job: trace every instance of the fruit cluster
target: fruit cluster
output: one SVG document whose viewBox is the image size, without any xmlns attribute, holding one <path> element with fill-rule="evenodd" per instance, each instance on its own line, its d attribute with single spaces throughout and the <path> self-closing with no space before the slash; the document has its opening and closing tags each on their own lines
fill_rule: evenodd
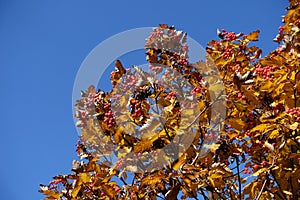
<svg viewBox="0 0 300 200">
<path fill-rule="evenodd" d="M 156 73 L 159 74 L 161 71 L 162 73 L 163 67 L 159 66 L 155 66 L 151 64 L 149 65 L 149 69 L 150 69 Z"/>
<path fill-rule="evenodd" d="M 263 76 L 264 80 L 265 79 L 273 80 L 274 78 L 274 76 L 270 73 L 273 71 L 279 68 L 277 67 L 279 66 L 268 66 L 262 67 L 259 65 L 258 65 L 255 70 L 255 72 L 259 75 Z"/>
<path fill-rule="evenodd" d="M 127 73 L 125 74 L 127 74 L 124 79 L 124 82 L 122 82 L 123 89 L 127 89 L 125 90 L 132 88 L 132 87 L 137 85 L 137 83 L 140 78 L 140 76 L 136 74 L 131 73 L 131 69 L 129 69 L 131 68 L 127 69 Z"/>
<path fill-rule="evenodd" d="M 233 32 L 228 32 L 224 29 L 222 29 L 222 31 L 218 33 L 219 37 L 226 40 L 233 41 L 231 40 L 236 40 L 238 38 L 236 34 Z"/>
<path fill-rule="evenodd" d="M 240 92 L 238 92 L 237 97 L 240 99 L 245 100 L 246 98 L 247 97 Z"/>
<path fill-rule="evenodd" d="M 221 58 L 222 57 L 226 59 L 230 58 L 232 56 L 233 52 L 233 50 L 227 46 L 226 48 L 225 46 L 225 51 L 221 54 Z"/>
<path fill-rule="evenodd" d="M 288 108 L 286 109 L 286 113 L 294 117 L 297 122 L 300 122 L 300 107 L 296 107 L 292 109 Z"/>
<path fill-rule="evenodd" d="M 191 92 L 191 94 L 195 94 L 200 93 L 204 91 L 203 88 L 199 87 L 201 86 L 197 86 L 193 88 Z"/>
<path fill-rule="evenodd" d="M 108 128 L 114 127 L 112 126 L 115 125 L 115 121 L 112 110 L 110 109 L 110 105 L 106 104 L 105 106 L 107 110 L 108 108 L 108 112 L 105 113 L 104 116 L 105 114 L 104 118 L 104 122 L 108 125 Z"/>
<path fill-rule="evenodd" d="M 158 27 L 153 29 L 153 32 L 151 32 L 149 38 L 148 36 L 147 41 L 145 47 L 146 48 L 161 49 L 169 50 L 167 51 L 177 52 L 181 54 L 187 54 L 184 52 L 187 52 L 187 47 L 184 47 L 184 43 L 186 42 L 186 34 L 185 34 L 181 31 L 179 31 L 175 30 L 174 26 L 167 27 L 169 26 L 165 24 L 162 24 Z"/>
<path fill-rule="evenodd" d="M 167 100 L 172 100 L 170 99 L 176 98 L 176 92 L 175 91 L 171 91 L 171 93 L 170 91 L 166 97 Z"/>
<path fill-rule="evenodd" d="M 138 118 L 143 114 L 141 108 L 141 101 L 137 99 L 133 98 L 130 101 L 130 105 L 129 105 L 131 109 L 131 116 L 136 119 Z"/>
<path fill-rule="evenodd" d="M 56 179 L 49 182 L 49 189 L 56 189 L 58 185 L 59 184 L 63 182 L 63 180 L 61 179 Z"/>
</svg>

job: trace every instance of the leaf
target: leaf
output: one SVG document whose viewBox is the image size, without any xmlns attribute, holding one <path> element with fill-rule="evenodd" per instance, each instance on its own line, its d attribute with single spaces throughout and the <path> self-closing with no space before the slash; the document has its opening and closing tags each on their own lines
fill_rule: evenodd
<svg viewBox="0 0 300 200">
<path fill-rule="evenodd" d="M 73 198 L 76 198 L 78 193 L 79 193 L 79 192 L 81 188 L 81 186 L 78 186 L 73 189 L 71 194 Z"/>
<path fill-rule="evenodd" d="M 279 130 L 277 129 L 275 130 L 274 130 L 270 133 L 269 138 L 272 139 L 277 138 L 279 134 Z"/>
<path fill-rule="evenodd" d="M 252 186 L 250 195 L 252 196 L 249 196 L 253 198 L 254 196 L 255 198 L 256 188 L 258 184 L 258 182 L 254 182 Z"/>
<path fill-rule="evenodd" d="M 293 195 L 293 193 L 289 191 L 285 190 L 283 190 L 283 194 L 284 193 L 287 195 Z"/>
<path fill-rule="evenodd" d="M 288 125 L 287 126 L 288 128 L 292 130 L 296 130 L 299 126 L 299 123 L 297 122 L 292 123 L 294 124 Z"/>
<path fill-rule="evenodd" d="M 257 41 L 258 40 L 258 36 L 260 32 L 261 31 L 257 30 L 253 32 L 252 32 L 246 36 L 247 39 L 251 41 Z"/>
<path fill-rule="evenodd" d="M 79 181 L 83 182 L 81 183 L 86 183 L 91 182 L 91 177 L 90 173 L 80 173 L 79 176 Z"/>
<path fill-rule="evenodd" d="M 214 92 L 210 94 L 212 95 L 212 98 L 218 97 L 221 93 L 222 92 L 225 90 L 224 87 L 224 85 L 220 83 L 218 83 L 211 85 L 209 88 L 209 92 Z"/>
<path fill-rule="evenodd" d="M 236 130 L 228 132 L 229 139 L 231 140 L 238 137 L 239 136 L 239 132 L 238 132 Z"/>
<path fill-rule="evenodd" d="M 177 200 L 177 196 L 179 192 L 180 188 L 180 184 L 177 184 L 176 186 L 171 189 L 165 194 L 166 200 Z"/>
<path fill-rule="evenodd" d="M 249 105 L 244 101 L 240 99 L 239 99 L 235 101 L 233 101 L 233 102 L 237 109 L 237 110 L 242 112 L 246 111 Z"/>
<path fill-rule="evenodd" d="M 220 146 L 220 144 L 204 144 L 204 147 L 208 149 L 212 152 L 215 153 L 216 151 Z"/>
<path fill-rule="evenodd" d="M 55 199 L 58 199 L 63 195 L 55 191 L 49 189 L 47 188 L 49 187 L 45 186 L 40 185 L 40 192 L 41 192 L 46 195 L 49 195 L 47 196 Z"/>
<path fill-rule="evenodd" d="M 126 72 L 126 71 L 123 66 L 121 62 L 119 61 L 121 60 L 116 60 L 115 63 L 116 68 L 115 69 L 111 74 L 111 77 L 110 77 L 113 84 L 114 85 L 115 85 L 120 82 L 122 77 Z"/>
<path fill-rule="evenodd" d="M 230 118 L 232 119 L 228 119 L 227 122 L 229 124 L 234 128 L 237 130 L 242 131 L 247 125 L 244 121 L 239 118 Z"/>
<path fill-rule="evenodd" d="M 251 132 L 253 133 L 257 131 L 261 133 L 266 132 L 268 127 L 270 127 L 269 124 L 261 123 L 263 124 L 260 124 L 256 126 L 253 128 L 252 128 Z"/>
<path fill-rule="evenodd" d="M 244 179 L 247 179 L 254 176 L 259 176 L 260 174 L 265 172 L 269 170 L 266 168 L 262 168 L 260 169 L 254 173 Z"/>
<path fill-rule="evenodd" d="M 109 196 L 110 199 L 113 199 L 114 195 L 114 191 L 113 188 L 105 184 L 102 185 L 103 191 L 107 196 Z"/>
<path fill-rule="evenodd" d="M 176 163 L 173 163 L 172 169 L 176 171 L 185 163 L 186 163 L 186 159 L 184 155 L 182 156 L 176 161 L 174 162 Z"/>
</svg>

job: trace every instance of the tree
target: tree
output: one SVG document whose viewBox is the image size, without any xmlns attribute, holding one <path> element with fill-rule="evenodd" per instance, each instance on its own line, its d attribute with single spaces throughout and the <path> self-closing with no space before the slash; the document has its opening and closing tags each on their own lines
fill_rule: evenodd
<svg viewBox="0 0 300 200">
<path fill-rule="evenodd" d="M 117 68 L 111 74 L 113 89 L 108 94 L 91 86 L 82 93 L 82 98 L 77 101 L 76 108 L 77 125 L 81 127 L 82 133 L 76 149 L 81 161 L 73 161 L 72 173 L 65 175 L 56 175 L 48 185 L 40 185 L 40 192 L 46 195 L 46 199 L 173 199 L 179 198 L 212 199 L 300 199 L 300 38 L 300 6 L 298 0 L 290 0 L 290 6 L 283 19 L 284 25 L 279 28 L 279 32 L 274 41 L 279 43 L 279 47 L 261 59 L 261 49 L 250 44 L 258 40 L 259 30 L 247 34 L 223 31 L 218 31 L 219 40 L 210 41 L 206 49 L 208 59 L 193 64 L 189 62 L 185 34 L 171 26 L 161 25 L 155 29 L 148 38 L 145 46 L 150 73 L 136 66 L 126 70 L 118 59 L 115 64 Z M 225 113 L 214 111 L 222 108 L 227 108 Z M 218 71 L 211 70 L 213 64 Z"/>
</svg>

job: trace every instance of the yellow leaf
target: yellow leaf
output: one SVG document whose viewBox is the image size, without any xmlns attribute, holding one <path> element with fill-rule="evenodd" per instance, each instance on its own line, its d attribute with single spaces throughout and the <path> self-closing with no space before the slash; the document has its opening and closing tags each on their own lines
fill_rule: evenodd
<svg viewBox="0 0 300 200">
<path fill-rule="evenodd" d="M 48 197 L 54 198 L 57 199 L 58 199 L 63 195 L 59 193 L 58 192 L 50 190 L 42 190 L 42 193 L 46 195 L 48 195 Z"/>
<path fill-rule="evenodd" d="M 192 109 L 185 109 L 182 111 L 182 115 L 185 116 L 194 115 L 194 110 Z"/>
<path fill-rule="evenodd" d="M 244 112 L 245 111 L 246 111 L 249 105 L 244 101 L 239 99 L 240 100 L 237 100 L 233 102 L 238 111 Z"/>
<path fill-rule="evenodd" d="M 258 184 L 258 182 L 254 182 L 252 186 L 250 196 L 251 194 L 251 198 L 255 197 L 256 189 L 256 188 Z"/>
<path fill-rule="evenodd" d="M 260 91 L 265 91 L 272 92 L 273 89 L 275 89 L 274 84 L 275 83 L 269 80 L 266 80 L 262 86 L 261 88 L 260 86 Z"/>
<path fill-rule="evenodd" d="M 259 30 L 252 32 L 249 34 L 248 34 L 246 38 L 251 41 L 257 41 L 258 40 L 258 36 L 260 32 Z"/>
<path fill-rule="evenodd" d="M 228 132 L 229 139 L 231 140 L 238 137 L 239 135 L 240 134 L 236 131 L 232 131 Z"/>
<path fill-rule="evenodd" d="M 174 171 L 175 170 L 178 170 L 186 161 L 184 154 L 183 156 L 182 156 L 174 163 L 172 167 Z"/>
<path fill-rule="evenodd" d="M 274 130 L 270 133 L 269 138 L 272 139 L 277 138 L 279 134 L 279 130 L 275 129 L 277 130 Z"/>
<path fill-rule="evenodd" d="M 222 92 L 225 90 L 224 87 L 224 85 L 220 83 L 215 83 L 217 84 L 214 84 L 209 87 L 209 91 L 211 94 L 212 98 L 219 96 L 221 93 Z"/>
<path fill-rule="evenodd" d="M 229 124 L 234 128 L 237 130 L 241 131 L 242 130 L 246 127 L 247 124 L 242 120 L 238 118 L 230 118 L 232 119 L 228 119 L 227 122 Z"/>
<path fill-rule="evenodd" d="M 283 194 L 284 193 L 287 195 L 293 195 L 292 192 L 285 190 L 283 190 Z"/>
<path fill-rule="evenodd" d="M 110 199 L 113 199 L 114 195 L 114 191 L 113 188 L 107 185 L 104 184 L 102 185 L 103 191 L 106 195 L 110 197 Z"/>
<path fill-rule="evenodd" d="M 204 147 L 208 149 L 212 152 L 215 153 L 218 148 L 219 148 L 220 144 L 204 144 Z"/>
<path fill-rule="evenodd" d="M 86 183 L 91 182 L 91 177 L 90 173 L 80 173 L 79 178 L 79 179 L 82 183 Z"/>
<path fill-rule="evenodd" d="M 81 188 L 81 186 L 78 186 L 74 188 L 71 195 L 72 195 L 73 198 L 75 198 L 80 190 Z"/>
<path fill-rule="evenodd" d="M 288 128 L 292 130 L 296 130 L 298 128 L 299 124 L 298 122 L 294 122 L 293 124 L 287 126 Z"/>
</svg>

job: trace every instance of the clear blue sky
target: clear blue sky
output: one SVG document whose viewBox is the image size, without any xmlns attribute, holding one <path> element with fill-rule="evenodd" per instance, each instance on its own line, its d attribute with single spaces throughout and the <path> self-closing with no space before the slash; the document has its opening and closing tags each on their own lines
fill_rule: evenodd
<svg viewBox="0 0 300 200">
<path fill-rule="evenodd" d="M 107 38 L 122 31 L 139 27 L 155 26 L 162 23 L 174 24 L 178 29 L 182 29 L 204 46 L 210 40 L 216 38 L 216 28 L 224 28 L 230 31 L 242 32 L 247 33 L 257 29 L 261 29 L 260 41 L 256 44 L 263 48 L 264 55 L 277 46 L 271 41 L 277 33 L 277 28 L 281 23 L 281 18 L 288 4 L 286 0 L 262 0 L 242 1 L 238 0 L 218 1 L 131 1 L 71 0 L 29 0 L 25 1 L 7 0 L 0 0 L 0 36 L 1 112 L 0 120 L 1 130 L 0 199 L 7 200 L 26 200 L 41 199 L 42 195 L 37 192 L 39 183 L 48 183 L 51 177 L 59 173 L 70 173 L 72 160 L 76 158 L 75 147 L 77 135 L 72 116 L 72 91 L 74 79 L 82 61 L 95 46 Z"/>
</svg>

